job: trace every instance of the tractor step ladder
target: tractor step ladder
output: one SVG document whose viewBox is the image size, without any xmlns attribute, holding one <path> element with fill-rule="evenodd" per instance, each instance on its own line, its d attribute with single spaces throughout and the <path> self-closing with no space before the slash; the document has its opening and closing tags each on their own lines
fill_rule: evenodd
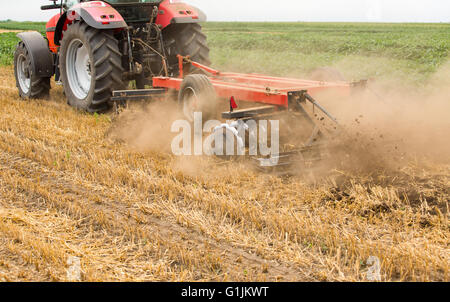
<svg viewBox="0 0 450 302">
<path fill-rule="evenodd" d="M 147 99 L 156 96 L 160 95 L 164 95 L 167 91 L 167 89 L 163 88 L 158 88 L 156 89 L 150 89 L 128 90 L 123 90 L 113 91 L 113 96 L 110 100 L 114 102 L 129 101 Z"/>
</svg>

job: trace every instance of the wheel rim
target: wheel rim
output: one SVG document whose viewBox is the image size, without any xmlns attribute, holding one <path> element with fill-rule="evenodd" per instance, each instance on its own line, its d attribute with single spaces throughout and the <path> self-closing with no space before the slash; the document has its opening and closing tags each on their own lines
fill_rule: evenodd
<svg viewBox="0 0 450 302">
<path fill-rule="evenodd" d="M 26 56 L 22 54 L 18 56 L 16 69 L 18 81 L 21 89 L 25 94 L 28 94 L 31 84 L 31 78 L 29 69 L 29 65 Z"/>
<path fill-rule="evenodd" d="M 86 46 L 79 40 L 73 40 L 69 45 L 67 51 L 66 62 L 67 76 L 69 85 L 74 95 L 79 99 L 84 99 L 88 96 L 91 86 L 91 65 L 90 61 L 89 52 Z"/>
<path fill-rule="evenodd" d="M 190 87 L 189 87 L 184 90 L 183 95 L 183 113 L 186 118 L 191 122 L 195 121 L 194 120 L 194 112 L 196 112 L 199 102 L 197 95 L 194 89 Z"/>
</svg>

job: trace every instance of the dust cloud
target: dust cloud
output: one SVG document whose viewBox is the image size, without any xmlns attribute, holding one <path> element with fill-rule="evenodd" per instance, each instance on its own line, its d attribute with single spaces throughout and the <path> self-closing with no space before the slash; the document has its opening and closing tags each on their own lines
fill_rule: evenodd
<svg viewBox="0 0 450 302">
<path fill-rule="evenodd" d="M 401 85 L 396 85 L 395 79 L 378 83 L 373 81 L 368 83 L 367 89 L 354 94 L 351 98 L 336 101 L 328 107 L 339 120 L 343 126 L 343 130 L 335 141 L 334 151 L 341 162 L 345 162 L 345 167 L 349 167 L 359 170 L 369 172 L 375 169 L 395 170 L 409 161 L 425 161 L 440 164 L 450 164 L 450 142 L 448 138 L 450 131 L 450 64 L 446 64 L 432 76 L 428 82 L 423 87 L 391 88 Z"/>
<path fill-rule="evenodd" d="M 321 171 L 328 171 L 339 169 L 353 172 L 372 173 L 379 170 L 383 173 L 395 172 L 410 161 L 443 164 L 450 164 L 450 142 L 449 138 L 450 128 L 450 62 L 443 66 L 420 87 L 416 86 L 406 87 L 392 79 L 380 81 L 369 81 L 367 89 L 354 93 L 350 98 L 338 99 L 328 96 L 318 97 L 319 102 L 340 121 L 341 128 L 330 141 L 329 158 L 324 161 Z M 116 117 L 107 137 L 122 141 L 142 152 L 150 150 L 171 153 L 171 141 L 176 134 L 170 132 L 171 122 L 183 118 L 176 101 L 157 101 L 143 106 L 132 106 Z M 189 175 L 196 176 L 206 173 L 212 165 L 218 164 L 213 160 L 197 159 L 189 158 L 177 158 L 172 163 L 174 170 L 185 172 Z"/>
<path fill-rule="evenodd" d="M 175 137 L 181 133 L 171 133 L 171 128 L 173 123 L 178 120 L 185 120 L 186 118 L 181 111 L 176 99 L 173 96 L 163 100 L 155 100 L 151 102 L 131 103 L 125 108 L 120 109 L 118 114 L 114 113 L 113 121 L 111 127 L 107 130 L 106 137 L 109 141 L 124 143 L 127 147 L 140 152 L 145 152 L 150 151 L 162 153 L 172 157 L 168 162 L 167 167 L 176 173 L 180 172 L 185 176 L 195 179 L 215 178 L 228 174 L 229 168 L 225 165 L 223 160 L 207 156 L 174 156 L 171 149 L 172 142 Z"/>
<path fill-rule="evenodd" d="M 129 104 L 127 107 L 120 110 L 119 114 L 114 117 L 112 125 L 107 132 L 107 138 L 111 140 L 124 142 L 132 148 L 142 152 L 149 151 L 171 152 L 171 141 L 176 134 L 171 132 L 172 123 L 177 120 L 183 118 L 176 101 L 169 99 L 167 100 L 156 100 L 151 103 L 144 102 L 140 104 L 139 103 Z"/>
</svg>

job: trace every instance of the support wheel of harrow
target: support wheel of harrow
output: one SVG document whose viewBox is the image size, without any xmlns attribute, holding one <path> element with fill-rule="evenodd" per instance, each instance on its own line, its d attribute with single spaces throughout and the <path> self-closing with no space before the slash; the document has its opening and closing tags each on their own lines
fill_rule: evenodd
<svg viewBox="0 0 450 302">
<path fill-rule="evenodd" d="M 14 56 L 14 72 L 16 81 L 16 85 L 19 91 L 19 94 L 21 98 L 27 99 L 44 98 L 48 97 L 50 89 L 50 78 L 48 77 L 43 78 L 34 76 L 33 73 L 33 68 L 30 57 L 29 52 L 23 42 L 19 42 L 16 49 Z"/>
<path fill-rule="evenodd" d="M 61 77 L 68 102 L 72 107 L 90 112 L 103 112 L 109 109 L 109 102 L 112 96 L 112 91 L 123 89 L 124 85 L 122 79 L 123 69 L 121 63 L 121 54 L 118 46 L 118 42 L 113 35 L 113 31 L 101 30 L 90 27 L 85 22 L 75 22 L 69 26 L 65 32 L 61 43 L 60 58 L 60 63 Z"/>
<path fill-rule="evenodd" d="M 204 122 L 214 117 L 216 113 L 217 100 L 217 96 L 214 88 L 207 76 L 199 74 L 193 74 L 185 77 L 181 85 L 178 98 L 179 105 L 187 121 L 194 122 L 194 112 L 202 112 L 202 118 Z"/>
<path fill-rule="evenodd" d="M 179 75 L 178 59 L 177 55 L 189 56 L 190 59 L 201 64 L 209 66 L 211 63 L 209 56 L 210 50 L 207 44 L 207 40 L 206 36 L 202 31 L 200 24 L 173 24 L 163 31 L 164 42 L 166 54 L 168 58 L 169 72 L 171 76 L 175 77 Z M 184 74 L 193 74 L 197 73 L 201 74 L 203 71 L 194 67 L 192 70 L 190 64 L 183 67 Z"/>
</svg>

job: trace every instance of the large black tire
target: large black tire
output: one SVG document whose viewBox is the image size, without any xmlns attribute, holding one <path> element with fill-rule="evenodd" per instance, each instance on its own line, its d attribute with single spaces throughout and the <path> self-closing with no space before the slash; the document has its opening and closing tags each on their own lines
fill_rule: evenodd
<svg viewBox="0 0 450 302">
<path fill-rule="evenodd" d="M 190 122 L 194 122 L 193 113 L 196 112 L 202 112 L 202 118 L 204 122 L 215 117 L 217 105 L 217 96 L 214 88 L 207 76 L 199 74 L 193 74 L 185 77 L 181 85 L 178 98 L 179 105 L 184 115 Z"/>
<path fill-rule="evenodd" d="M 123 69 L 121 62 L 121 55 L 118 45 L 118 40 L 113 36 L 113 32 L 109 30 L 100 30 L 93 28 L 82 22 L 73 22 L 65 32 L 61 44 L 59 65 L 61 73 L 61 78 L 69 105 L 81 110 L 84 110 L 92 113 L 99 112 L 103 112 L 109 109 L 113 90 L 120 90 L 124 88 L 124 84 L 122 80 Z M 83 47 L 86 47 L 89 58 L 87 69 L 90 74 L 90 85 L 88 89 L 77 90 L 76 86 L 79 76 L 74 76 L 70 74 L 70 67 L 67 60 L 73 58 L 71 49 L 76 46 L 80 41 Z M 78 51 L 75 57 L 78 58 Z"/>
<path fill-rule="evenodd" d="M 210 50 L 207 44 L 207 39 L 205 34 L 203 33 L 200 24 L 173 24 L 168 26 L 163 32 L 164 43 L 166 55 L 168 59 L 169 71 L 170 75 L 175 77 L 179 75 L 179 68 L 177 55 L 189 56 L 193 61 L 209 66 L 211 63 L 209 56 Z M 197 68 L 189 69 L 189 66 L 185 66 L 183 70 L 185 75 L 200 72 Z"/>
<path fill-rule="evenodd" d="M 32 73 L 31 59 L 28 51 L 24 43 L 20 41 L 17 46 L 14 55 L 14 72 L 16 81 L 16 85 L 19 91 L 20 97 L 26 99 L 46 98 L 49 96 L 50 86 L 50 78 L 48 77 L 43 78 L 34 76 Z"/>
</svg>

